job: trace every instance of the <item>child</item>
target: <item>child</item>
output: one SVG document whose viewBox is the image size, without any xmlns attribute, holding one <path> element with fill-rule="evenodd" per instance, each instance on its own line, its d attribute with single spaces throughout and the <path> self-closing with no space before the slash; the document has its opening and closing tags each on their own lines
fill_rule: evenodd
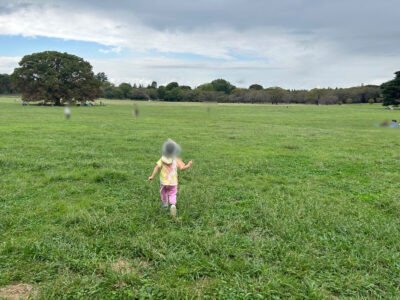
<svg viewBox="0 0 400 300">
<path fill-rule="evenodd" d="M 160 189 L 162 204 L 162 208 L 168 209 L 168 198 L 171 205 L 170 211 L 172 216 L 175 217 L 176 215 L 176 197 L 178 181 L 177 168 L 184 170 L 190 168 L 192 164 L 191 160 L 186 166 L 181 159 L 177 158 L 181 150 L 179 145 L 169 138 L 164 144 L 162 148 L 162 156 L 154 169 L 152 174 L 147 180 L 152 181 L 157 173 L 161 168 L 160 179 Z"/>
</svg>

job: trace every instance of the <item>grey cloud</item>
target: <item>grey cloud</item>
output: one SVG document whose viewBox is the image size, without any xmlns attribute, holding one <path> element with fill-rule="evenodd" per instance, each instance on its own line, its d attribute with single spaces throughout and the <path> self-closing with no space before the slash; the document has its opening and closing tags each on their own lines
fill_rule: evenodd
<svg viewBox="0 0 400 300">
<path fill-rule="evenodd" d="M 146 25 L 163 30 L 168 29 L 187 30 L 215 25 L 233 27 L 239 30 L 260 26 L 277 26 L 300 30 L 336 27 L 348 28 L 348 26 L 355 27 L 369 27 L 393 25 L 399 26 L 397 17 L 400 7 L 398 0 L 377 1 L 373 0 L 338 0 L 334 1 L 322 0 L 317 1 L 311 0 L 268 0 L 255 0 L 251 1 L 241 0 L 206 0 L 198 1 L 176 0 L 155 0 L 151 1 L 145 0 L 128 1 L 92 0 L 80 1 L 74 0 L 67 2 L 76 7 L 98 10 L 102 10 L 111 16 L 114 14 L 127 17 L 133 15 L 141 19 Z"/>
<path fill-rule="evenodd" d="M 400 12 L 400 2 L 396 0 L 377 1 L 373 0 L 272 0 L 201 0 L 197 1 L 179 0 L 137 0 L 133 1 L 127 0 L 57 0 L 15 1 L 10 5 L 8 1 L 0 0 L 0 10 L 3 14 L 14 10 L 21 9 L 29 5 L 59 5 L 66 8 L 71 12 L 78 11 L 98 14 L 104 17 L 119 21 L 127 26 L 134 26 L 133 22 L 138 20 L 147 26 L 159 31 L 180 32 L 189 32 L 196 30 L 219 28 L 227 28 L 238 32 L 264 29 L 266 31 L 277 28 L 287 30 L 291 35 L 312 36 L 320 40 L 330 41 L 336 43 L 344 51 L 364 53 L 376 55 L 389 55 L 397 53 L 400 46 L 399 34 L 400 30 L 400 24 L 398 16 Z M 304 43 L 305 48 L 309 45 L 310 40 L 306 39 Z"/>
<path fill-rule="evenodd" d="M 194 64 L 186 63 L 184 64 L 176 64 L 154 65 L 150 65 L 146 66 L 147 68 L 154 69 L 190 69 L 195 70 L 193 69 L 204 70 L 282 70 L 286 68 L 275 67 L 271 67 L 259 65 L 231 65 L 227 64 L 221 65 L 215 63 L 211 64 Z"/>
<path fill-rule="evenodd" d="M 28 7 L 32 5 L 31 3 L 25 2 L 16 1 L 12 3 L 11 3 L 8 1 L 6 1 L 0 0 L 0 15 L 9 14 L 17 10 L 23 9 Z"/>
<path fill-rule="evenodd" d="M 158 46 L 157 51 L 168 52 L 171 45 L 161 38 L 175 37 L 164 33 L 184 33 L 183 37 L 178 37 L 179 45 L 188 46 L 181 53 L 192 53 L 207 56 L 204 51 L 211 52 L 208 47 L 218 43 L 218 51 L 222 48 L 239 56 L 244 53 L 255 54 L 271 64 L 218 65 L 212 62 L 205 64 L 191 62 L 145 65 L 131 73 L 140 72 L 141 76 L 150 80 L 152 76 L 160 74 L 172 81 L 175 78 L 183 80 L 194 76 L 193 82 L 198 83 L 216 77 L 226 76 L 234 82 L 241 82 L 246 78 L 246 84 L 258 81 L 265 85 L 284 85 L 288 87 L 342 86 L 375 81 L 390 77 L 400 66 L 400 24 L 398 16 L 400 12 L 400 0 L 205 0 L 192 1 L 188 0 L 51 0 L 13 1 L 11 6 L 8 1 L 0 0 L 0 15 L 34 6 L 40 7 L 48 5 L 62 7 L 66 15 L 77 13 L 97 16 L 97 20 L 112 20 L 114 25 L 127 35 L 131 34 L 138 39 L 130 38 L 128 42 L 134 44 L 136 48 L 144 47 L 146 52 L 149 48 Z M 114 78 L 130 78 L 125 64 L 118 69 L 118 76 L 116 64 L 111 67 L 104 63 L 104 71 L 109 71 Z M 270 46 L 271 36 L 275 37 L 282 34 L 282 49 Z M 119 37 L 106 44 L 110 46 L 121 46 L 120 44 L 112 45 Z M 138 24 L 153 30 L 143 32 Z M 148 45 L 148 40 L 157 41 L 159 45 Z M 194 40 L 187 39 L 195 33 L 197 34 Z M 224 32 L 230 36 L 224 40 Z M 279 44 L 280 38 L 273 40 Z M 79 32 L 72 36 L 83 34 Z"/>
<path fill-rule="evenodd" d="M 106 17 L 115 18 L 128 23 L 133 19 L 138 19 L 147 26 L 162 31 L 187 31 L 217 28 L 228 28 L 240 33 L 242 31 L 276 28 L 284 29 L 294 35 L 315 35 L 318 39 L 335 42 L 344 51 L 387 55 L 398 53 L 400 42 L 399 36 L 400 26 L 398 15 L 400 11 L 400 2 L 396 0 L 377 1 L 373 0 L 321 0 L 317 1 L 311 0 L 255 0 L 251 1 L 241 0 L 206 0 L 198 1 L 176 0 L 156 0 L 152 1 L 144 0 L 131 1 L 127 0 L 114 1 L 108 0 L 89 0 L 83 1 L 74 0 L 66 2 L 73 9 L 81 9 L 89 11 L 96 11 Z"/>
</svg>

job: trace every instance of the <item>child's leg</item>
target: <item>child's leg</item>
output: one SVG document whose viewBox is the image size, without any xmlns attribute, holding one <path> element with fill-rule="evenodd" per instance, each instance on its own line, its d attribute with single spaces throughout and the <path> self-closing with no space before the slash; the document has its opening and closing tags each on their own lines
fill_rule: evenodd
<svg viewBox="0 0 400 300">
<path fill-rule="evenodd" d="M 170 186 L 169 189 L 169 201 L 171 205 L 176 205 L 176 198 L 177 190 L 177 186 Z"/>
<path fill-rule="evenodd" d="M 164 185 L 161 185 L 160 188 L 161 199 L 163 203 L 163 204 L 168 205 L 168 189 L 167 189 L 168 187 Z"/>
</svg>

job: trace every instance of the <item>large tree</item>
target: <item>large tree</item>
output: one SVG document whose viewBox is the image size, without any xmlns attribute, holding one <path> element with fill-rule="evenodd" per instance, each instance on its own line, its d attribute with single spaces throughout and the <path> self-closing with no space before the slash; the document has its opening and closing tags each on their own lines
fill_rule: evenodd
<svg viewBox="0 0 400 300">
<path fill-rule="evenodd" d="M 236 87 L 230 84 L 231 83 L 223 79 L 217 79 L 211 82 L 214 90 L 219 92 L 223 92 L 227 94 L 230 94 Z"/>
<path fill-rule="evenodd" d="M 65 103 L 75 102 L 92 101 L 100 95 L 100 81 L 95 78 L 91 65 L 80 57 L 64 53 L 53 51 L 46 51 L 39 53 L 32 54 L 23 57 L 19 64 L 21 66 L 15 69 L 13 75 L 13 79 L 18 90 L 22 93 L 22 97 L 24 101 L 36 101 L 43 100 L 58 105 Z"/>
<path fill-rule="evenodd" d="M 400 103 L 400 71 L 399 71 L 395 73 L 396 77 L 392 80 L 385 83 L 381 86 L 383 97 L 383 105 L 387 106 L 390 105 L 398 106 Z"/>
</svg>

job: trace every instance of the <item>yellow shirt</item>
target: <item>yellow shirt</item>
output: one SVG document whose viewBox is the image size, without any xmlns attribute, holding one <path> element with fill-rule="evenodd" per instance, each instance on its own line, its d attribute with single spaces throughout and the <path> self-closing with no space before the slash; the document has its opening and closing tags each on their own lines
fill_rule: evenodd
<svg viewBox="0 0 400 300">
<path fill-rule="evenodd" d="M 163 185 L 176 186 L 178 183 L 178 179 L 177 168 L 181 168 L 185 165 L 184 164 L 180 159 L 176 158 L 174 159 L 173 159 L 172 163 L 168 165 L 164 163 L 161 159 L 157 162 L 157 167 L 158 165 L 161 169 L 160 176 L 160 183 Z"/>
</svg>

